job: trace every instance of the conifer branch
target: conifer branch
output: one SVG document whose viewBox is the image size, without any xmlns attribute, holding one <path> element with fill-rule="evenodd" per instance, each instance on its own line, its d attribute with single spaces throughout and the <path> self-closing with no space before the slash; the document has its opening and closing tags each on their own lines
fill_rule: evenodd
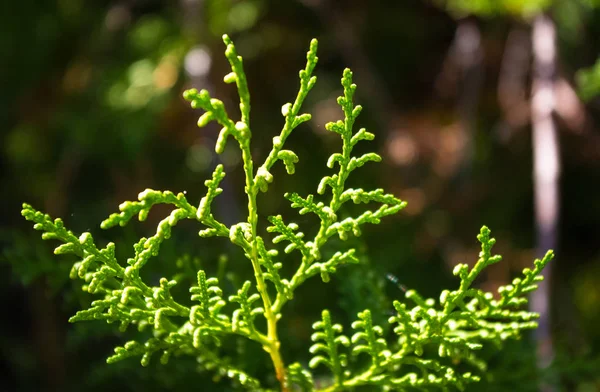
<svg viewBox="0 0 600 392">
<path fill-rule="evenodd" d="M 317 271 L 321 272 L 322 279 L 328 282 L 330 273 L 335 272 L 335 266 L 337 259 L 311 267 L 315 261 L 320 259 L 320 250 L 332 235 L 337 233 L 340 239 L 346 240 L 349 232 L 358 237 L 361 233 L 360 226 L 366 223 L 378 224 L 382 217 L 396 213 L 405 207 L 406 203 L 389 194 L 384 194 L 383 190 L 365 191 L 361 189 L 345 189 L 345 183 L 350 173 L 370 161 L 378 162 L 382 159 L 375 153 L 368 153 L 358 157 L 352 157 L 353 147 L 361 140 L 373 140 L 374 135 L 362 128 L 353 135 L 353 126 L 362 109 L 360 105 L 354 105 L 353 99 L 356 87 L 352 82 L 352 71 L 345 69 L 341 81 L 344 91 L 344 95 L 338 98 L 337 102 L 341 107 L 345 116 L 344 121 L 331 122 L 326 125 L 327 130 L 339 134 L 342 140 L 342 153 L 334 153 L 327 162 L 327 166 L 332 169 L 336 164 L 340 167 L 338 173 L 323 178 L 318 187 L 317 192 L 321 195 L 325 194 L 327 188 L 331 188 L 331 198 L 328 206 L 321 202 L 315 202 L 314 195 L 309 194 L 306 199 L 295 193 L 289 193 L 284 196 L 292 202 L 292 208 L 298 208 L 301 215 L 311 212 L 317 215 L 321 221 L 319 231 L 313 240 L 305 243 L 306 248 L 301 248 L 302 258 L 300 266 L 290 281 L 291 292 Z M 348 218 L 338 222 L 337 212 L 347 200 L 352 200 L 355 204 L 373 201 L 383 203 L 376 211 L 367 210 L 356 218 Z M 273 307 L 276 312 L 281 310 L 288 298 L 278 294 Z M 280 241 L 284 238 L 290 241 L 298 241 L 292 234 L 287 234 L 275 238 Z M 302 244 L 298 243 L 292 249 L 297 248 Z"/>
<path fill-rule="evenodd" d="M 446 388 L 451 387 L 461 390 L 466 384 L 478 382 L 481 377 L 471 372 L 462 372 L 455 366 L 462 361 L 470 365 L 478 371 L 485 371 L 485 364 L 474 354 L 487 342 L 499 345 L 509 338 L 518 339 L 523 331 L 536 327 L 537 314 L 518 309 L 527 303 L 525 295 L 536 287 L 534 283 L 540 280 L 543 267 L 552 259 L 552 252 L 547 253 L 544 259 L 534 261 L 534 270 L 524 269 L 523 278 L 516 278 L 511 285 L 499 288 L 500 300 L 493 299 L 493 295 L 471 287 L 474 280 L 485 267 L 500 261 L 501 257 L 491 253 L 495 240 L 490 237 L 490 230 L 484 226 L 478 236 L 482 249 L 479 260 L 470 271 L 466 265 L 460 264 L 455 269 L 455 273 L 460 279 L 459 289 L 452 291 L 445 290 L 441 293 L 439 307 L 434 299 L 425 299 L 413 290 L 408 290 L 405 297 L 416 304 L 411 308 L 398 301 L 394 301 L 395 315 L 388 319 L 398 337 L 396 350 L 389 349 L 381 335 L 382 328 L 373 324 L 368 309 L 358 314 L 359 320 L 353 323 L 353 328 L 365 330 L 352 335 L 353 355 L 367 353 L 372 358 L 371 365 L 361 373 L 343 382 L 343 386 L 347 388 L 363 385 L 376 385 L 391 388 L 409 387 L 424 390 L 430 387 Z M 425 358 L 426 348 L 437 348 L 437 358 Z M 338 390 L 332 386 L 328 390 Z M 410 370 L 417 369 L 419 373 Z"/>
<path fill-rule="evenodd" d="M 309 350 L 314 356 L 309 363 L 309 367 L 314 368 L 320 365 L 324 365 L 329 368 L 333 374 L 335 381 L 335 385 L 341 386 L 348 373 L 344 369 L 347 365 L 347 355 L 339 351 L 339 346 L 349 347 L 350 341 L 346 336 L 342 335 L 343 327 L 339 324 L 333 324 L 331 318 L 329 311 L 325 310 L 322 313 L 322 321 L 314 322 L 313 327 L 317 332 L 312 334 L 311 339 L 314 343 Z"/>
<path fill-rule="evenodd" d="M 321 320 L 314 323 L 309 368 L 324 366 L 332 374 L 331 385 L 321 388 L 310 371 L 297 362 L 285 367 L 278 328 L 283 306 L 294 297 L 295 290 L 308 279 L 318 274 L 327 283 L 341 266 L 360 262 L 354 248 L 340 249 L 328 258 L 322 258 L 322 250 L 334 235 L 345 241 L 351 235 L 360 236 L 365 224 L 379 224 L 382 218 L 400 212 L 407 203 L 381 189 L 367 190 L 345 187 L 350 174 L 367 163 L 380 161 L 381 157 L 372 151 L 356 156 L 352 151 L 358 142 L 373 140 L 375 136 L 363 128 L 354 133 L 354 125 L 363 107 L 354 104 L 355 86 L 350 69 L 344 70 L 341 82 L 344 92 L 337 100 L 345 118 L 326 125 L 326 129 L 341 136 L 341 152 L 332 153 L 326 166 L 337 171 L 321 179 L 315 196 L 288 192 L 284 196 L 301 215 L 312 213 L 320 221 L 316 235 L 308 241 L 297 224 L 277 215 L 269 217 L 266 231 L 273 234 L 272 244 L 285 243 L 284 253 L 299 256 L 299 265 L 291 278 L 283 276 L 277 249 L 272 249 L 260 234 L 265 227 L 259 219 L 257 198 L 275 179 L 270 171 L 277 160 L 282 160 L 288 174 L 294 174 L 299 157 L 283 146 L 294 129 L 312 117 L 301 113 L 301 107 L 317 80 L 313 74 L 317 61 L 317 40 L 311 41 L 305 68 L 299 73 L 300 87 L 294 103 L 283 104 L 284 125 L 265 161 L 255 170 L 251 152 L 250 95 L 241 57 L 230 38 L 225 35 L 226 57 L 232 69 L 223 80 L 236 85 L 239 96 L 240 120 L 235 122 L 229 116 L 222 101 L 211 97 L 206 90 L 188 90 L 183 94 L 192 107 L 205 110 L 197 122 L 202 127 L 215 120 L 222 127 L 215 148 L 217 153 L 223 152 L 229 135 L 236 140 L 242 154 L 248 210 L 248 218 L 227 227 L 213 216 L 212 203 L 223 190 L 218 187 L 225 176 L 223 165 L 218 165 L 205 183 L 207 190 L 196 208 L 187 199 L 184 193 L 146 189 L 138 195 L 138 200 L 125 202 L 101 224 L 102 229 L 126 225 L 134 216 L 144 222 L 154 205 L 161 204 L 174 206 L 169 215 L 160 221 L 154 234 L 135 243 L 133 255 L 122 264 L 117 261 L 114 243 L 98 248 L 89 232 L 77 236 L 65 228 L 63 223 L 24 204 L 21 214 L 42 232 L 42 238 L 61 241 L 54 253 L 75 255 L 78 259 L 71 270 L 70 278 L 83 280 L 82 289 L 97 296 L 88 308 L 78 311 L 69 321 L 101 320 L 118 323 L 121 332 L 133 325 L 140 330 L 149 329 L 152 337 L 130 341 L 116 348 L 107 361 L 111 363 L 133 357 L 141 357 L 141 365 L 147 366 L 156 354 L 165 365 L 172 356 L 189 355 L 196 357 L 201 368 L 215 372 L 217 378 L 228 377 L 241 387 L 253 391 L 266 391 L 257 380 L 236 365 L 222 343 L 225 336 L 256 341 L 269 355 L 281 391 L 341 391 L 361 387 L 388 390 L 463 390 L 467 384 L 478 382 L 486 364 L 476 354 L 488 342 L 500 346 L 506 339 L 518 339 L 525 330 L 535 328 L 538 314 L 521 309 L 527 304 L 527 294 L 535 290 L 542 279 L 541 272 L 554 256 L 550 251 L 510 284 L 499 288 L 497 296 L 474 287 L 475 280 L 484 269 L 502 259 L 491 252 L 495 241 L 485 225 L 477 237 L 481 245 L 479 258 L 473 269 L 461 263 L 453 271 L 460 280 L 457 290 L 443 290 L 438 301 L 420 296 L 415 290 L 407 290 L 405 296 L 410 304 L 393 301 L 394 312 L 385 328 L 376 324 L 373 310 L 364 309 L 352 324 L 353 334 L 351 339 L 344 335 L 342 324 L 334 324 L 327 308 L 321 311 Z M 196 274 L 198 284 L 188 289 L 191 303 L 174 298 L 182 273 L 169 280 L 163 276 L 156 287 L 143 282 L 141 272 L 150 259 L 156 256 L 178 222 L 185 219 L 194 220 L 202 226 L 199 235 L 204 238 L 215 236 L 226 237 L 241 250 L 252 266 L 254 281 L 246 280 L 226 296 L 217 279 L 188 264 L 187 272 Z M 365 204 L 366 211 L 342 219 L 344 203 Z M 394 339 L 386 339 L 387 330 L 393 330 Z"/>
<path fill-rule="evenodd" d="M 299 387 L 301 392 L 310 392 L 314 391 L 314 382 L 311 373 L 307 370 L 303 368 L 301 364 L 297 363 L 294 363 L 289 366 L 287 371 L 288 377 L 288 382 L 292 385 Z"/>
<path fill-rule="evenodd" d="M 295 128 L 301 124 L 311 119 L 311 115 L 306 113 L 299 115 L 300 110 L 305 99 L 310 91 L 316 83 L 317 77 L 312 75 L 318 61 L 317 52 L 318 43 L 316 39 L 313 39 L 310 44 L 310 48 L 307 54 L 307 61 L 305 69 L 301 70 L 299 74 L 300 82 L 300 87 L 294 103 L 287 103 L 282 106 L 281 112 L 285 120 L 283 128 L 279 136 L 273 137 L 273 147 L 265 161 L 259 168 L 255 180 L 259 181 L 259 176 L 270 182 L 272 181 L 271 168 L 278 159 L 284 162 L 288 174 L 293 174 L 295 170 L 294 164 L 299 161 L 296 154 L 289 150 L 283 150 L 284 143 Z"/>
</svg>

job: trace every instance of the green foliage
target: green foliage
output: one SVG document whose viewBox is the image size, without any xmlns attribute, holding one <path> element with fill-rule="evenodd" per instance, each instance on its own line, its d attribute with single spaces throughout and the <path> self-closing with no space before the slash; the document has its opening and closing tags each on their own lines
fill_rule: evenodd
<svg viewBox="0 0 600 392">
<path fill-rule="evenodd" d="M 342 390 L 361 385 L 376 385 L 393 389 L 415 387 L 426 389 L 433 387 L 444 388 L 452 386 L 462 390 L 466 384 L 479 381 L 481 377 L 469 371 L 461 372 L 460 367 L 465 364 L 483 372 L 487 365 L 477 358 L 476 352 L 486 342 L 497 344 L 511 338 L 518 338 L 523 330 L 535 328 L 537 314 L 517 309 L 528 302 L 524 295 L 536 289 L 536 283 L 543 279 L 539 274 L 554 255 L 549 251 L 543 259 L 535 261 L 533 270 L 526 268 L 522 277 L 515 278 L 512 284 L 498 288 L 499 300 L 492 295 L 470 286 L 484 268 L 501 260 L 500 256 L 492 256 L 491 249 L 495 242 L 488 228 L 483 227 L 478 237 L 482 248 L 479 260 L 471 270 L 464 264 L 457 265 L 453 273 L 460 278 L 459 289 L 452 291 L 446 290 L 441 293 L 438 307 L 435 300 L 422 298 L 415 290 L 409 290 L 405 296 L 415 304 L 412 308 L 398 301 L 394 301 L 395 315 L 388 320 L 397 336 L 397 341 L 389 345 L 383 336 L 383 327 L 374 324 L 369 310 L 361 311 L 351 327 L 356 331 L 350 340 L 342 334 L 342 325 L 332 323 L 329 312 L 323 311 L 323 321 L 314 324 L 314 329 L 319 330 L 311 338 L 317 343 L 311 347 L 311 353 L 322 352 L 327 355 L 316 355 L 310 363 L 311 368 L 321 363 L 330 368 L 335 378 L 334 385 L 328 390 Z M 353 345 L 349 351 L 355 358 L 362 353 L 369 355 L 369 367 L 351 378 L 347 377 L 350 373 L 342 370 L 348 363 L 347 355 L 339 350 L 340 345 L 347 346 Z M 425 356 L 432 348 L 436 355 Z"/>
<path fill-rule="evenodd" d="M 357 142 L 373 140 L 374 135 L 364 129 L 353 131 L 362 107 L 353 103 L 356 85 L 352 83 L 352 71 L 345 69 L 341 81 L 344 93 L 338 100 L 345 119 L 326 124 L 327 130 L 340 136 L 342 148 L 328 159 L 327 166 L 335 172 L 322 178 L 315 194 L 286 193 L 285 197 L 300 214 L 312 214 L 320 221 L 315 236 L 309 239 L 295 222 L 289 223 L 280 215 L 268 217 L 269 227 L 258 217 L 257 197 L 275 180 L 270 169 L 281 160 L 288 174 L 293 174 L 299 157 L 283 147 L 291 132 L 312 116 L 301 112 L 302 103 L 316 82 L 313 72 L 317 62 L 317 40 L 311 42 L 305 69 L 300 71 L 300 88 L 294 102 L 282 106 L 284 125 L 263 162 L 259 166 L 251 156 L 250 97 L 242 61 L 229 37 L 225 36 L 226 56 L 233 70 L 224 79 L 226 83 L 235 83 L 240 97 L 240 121 L 234 121 L 227 112 L 222 101 L 211 97 L 207 91 L 188 90 L 183 95 L 192 105 L 205 111 L 197 123 L 201 127 L 214 120 L 222 127 L 215 148 L 221 154 L 227 142 L 235 141 L 242 152 L 248 210 L 247 220 L 227 226 L 212 214 L 211 205 L 223 190 L 218 186 L 225 176 L 224 167 L 219 164 L 205 184 L 207 191 L 195 208 L 184 194 L 146 189 L 138 195 L 138 201 L 121 203 L 119 211 L 100 224 L 103 229 L 126 225 L 135 215 L 142 222 L 156 204 L 173 206 L 172 212 L 159 223 L 155 234 L 136 243 L 132 257 L 122 263 L 117 260 L 113 242 L 99 248 L 88 232 L 78 236 L 65 228 L 63 223 L 24 204 L 22 213 L 45 238 L 63 242 L 55 250 L 55 254 L 74 254 L 78 259 L 71 271 L 71 278 L 84 280 L 83 290 L 98 297 L 89 308 L 77 312 L 69 321 L 104 320 L 109 323 L 119 323 L 122 332 L 134 325 L 140 331 L 139 338 L 116 348 L 107 361 L 111 363 L 134 357 L 141 357 L 141 365 L 148 366 L 155 353 L 165 365 L 172 356 L 186 355 L 195 357 L 202 369 L 214 371 L 218 377 L 229 377 L 247 390 L 266 390 L 260 385 L 271 382 L 250 376 L 229 348 L 232 337 L 257 343 L 269 354 L 281 389 L 338 391 L 360 386 L 394 389 L 463 388 L 466 384 L 478 381 L 485 364 L 475 353 L 487 342 L 498 345 L 508 338 L 518 338 L 523 330 L 535 328 L 536 314 L 521 310 L 527 301 L 525 295 L 535 289 L 542 269 L 553 258 L 550 252 L 511 284 L 498 290 L 498 298 L 473 287 L 473 283 L 484 268 L 501 260 L 490 253 L 494 242 L 485 226 L 478 237 L 482 248 L 479 260 L 472 269 L 460 263 L 453 273 L 461 279 L 458 289 L 442 291 L 438 305 L 434 299 L 424 299 L 411 289 L 405 295 L 415 306 L 394 301 L 395 313 L 385 326 L 377 325 L 369 308 L 359 312 L 358 319 L 352 323 L 353 335 L 349 338 L 327 309 L 322 310 L 322 319 L 313 324 L 310 368 L 327 369 L 331 375 L 329 384 L 321 389 L 301 360 L 286 367 L 282 356 L 278 328 L 284 306 L 307 279 L 317 275 L 326 283 L 340 266 L 359 262 L 355 248 L 342 249 L 327 257 L 322 251 L 336 236 L 343 241 L 352 236 L 360 237 L 364 224 L 378 224 L 383 217 L 397 213 L 407 204 L 381 189 L 369 191 L 347 187 L 346 182 L 352 172 L 369 162 L 382 160 L 376 153 L 353 154 Z M 201 224 L 200 237 L 223 237 L 239 248 L 253 267 L 254 281 L 247 280 L 227 297 L 217 277 L 208 277 L 204 269 L 197 270 L 197 285 L 189 288 L 190 298 L 175 296 L 178 280 L 163 277 L 153 286 L 142 274 L 144 266 L 159 256 L 161 245 L 170 238 L 174 227 L 183 219 Z M 285 253 L 296 256 L 295 272 L 289 277 L 282 277 L 278 246 L 281 242 Z M 347 218 L 343 206 L 350 201 L 356 204 L 379 205 Z"/>
<path fill-rule="evenodd" d="M 530 17 L 549 8 L 552 4 L 552 0 L 436 0 L 436 2 L 457 16 L 463 16 L 470 13 L 485 16 L 491 16 L 507 14 L 526 17 Z"/>
<path fill-rule="evenodd" d="M 586 101 L 591 99 L 597 96 L 600 92 L 600 59 L 591 67 L 579 70 L 576 75 L 578 90 L 579 95 Z"/>
</svg>

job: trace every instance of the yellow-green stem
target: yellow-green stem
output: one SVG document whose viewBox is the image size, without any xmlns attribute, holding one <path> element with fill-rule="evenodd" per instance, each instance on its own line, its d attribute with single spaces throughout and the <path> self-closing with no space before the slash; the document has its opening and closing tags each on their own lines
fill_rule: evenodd
<svg viewBox="0 0 600 392">
<path fill-rule="evenodd" d="M 277 378 L 279 381 L 283 392 L 288 392 L 285 370 L 285 366 L 280 353 L 280 343 L 278 339 L 277 328 L 277 318 L 272 309 L 271 300 L 264 279 L 260 265 L 256 238 L 257 236 L 257 225 L 258 219 L 256 198 L 259 190 L 254 181 L 253 166 L 251 155 L 248 142 L 248 144 L 241 146 L 246 180 L 246 189 L 248 197 L 248 222 L 251 228 L 251 252 L 250 257 L 254 272 L 257 284 L 257 289 L 262 299 L 265 312 L 264 315 L 267 321 L 267 326 L 268 330 L 267 334 L 269 344 L 263 348 L 269 353 L 274 366 Z"/>
</svg>

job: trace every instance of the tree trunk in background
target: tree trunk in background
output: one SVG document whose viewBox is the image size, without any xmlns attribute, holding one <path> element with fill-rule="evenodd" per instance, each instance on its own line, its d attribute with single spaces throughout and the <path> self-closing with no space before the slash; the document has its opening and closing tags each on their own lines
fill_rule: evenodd
<svg viewBox="0 0 600 392">
<path fill-rule="evenodd" d="M 546 15 L 537 15 L 533 23 L 532 38 L 533 52 L 532 111 L 533 147 L 534 169 L 533 175 L 535 202 L 535 223 L 537 239 L 536 247 L 538 257 L 542 257 L 547 249 L 555 249 L 557 244 L 559 209 L 559 186 L 560 167 L 557 129 L 553 117 L 556 101 L 554 90 L 556 75 L 556 34 L 554 22 Z M 547 367 L 553 359 L 554 351 L 550 327 L 550 282 L 552 275 L 552 262 L 543 270 L 544 281 L 540 282 L 539 289 L 531 295 L 531 310 L 540 314 L 539 327 L 534 333 L 537 349 L 538 366 L 542 369 Z M 542 391 L 553 391 L 554 389 L 548 385 L 540 385 Z"/>
</svg>

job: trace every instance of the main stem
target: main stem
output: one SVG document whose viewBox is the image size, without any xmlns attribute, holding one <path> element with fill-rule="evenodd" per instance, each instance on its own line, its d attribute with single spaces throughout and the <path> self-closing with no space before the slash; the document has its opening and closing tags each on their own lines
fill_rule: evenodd
<svg viewBox="0 0 600 392">
<path fill-rule="evenodd" d="M 250 257 L 254 272 L 257 285 L 257 289 L 263 301 L 268 331 L 267 335 L 269 344 L 262 347 L 269 353 L 276 372 L 276 376 L 280 383 L 282 392 L 288 392 L 284 363 L 280 353 L 280 343 L 277 332 L 277 318 L 273 311 L 271 302 L 260 265 L 256 237 L 257 239 L 257 225 L 258 219 L 256 198 L 259 190 L 254 181 L 253 164 L 248 141 L 246 144 L 241 146 L 246 180 L 246 192 L 248 196 L 248 222 L 251 227 L 251 250 Z"/>
</svg>

